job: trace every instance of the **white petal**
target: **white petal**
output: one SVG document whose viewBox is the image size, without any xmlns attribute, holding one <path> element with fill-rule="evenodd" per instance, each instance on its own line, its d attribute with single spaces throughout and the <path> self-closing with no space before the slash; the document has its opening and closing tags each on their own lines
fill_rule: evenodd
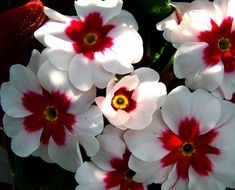
<svg viewBox="0 0 235 190">
<path fill-rule="evenodd" d="M 42 89 L 35 73 L 33 73 L 30 69 L 23 66 L 24 65 L 17 64 L 10 67 L 10 80 L 16 89 L 20 92 L 24 93 L 28 91 L 33 91 L 33 92 L 41 94 Z"/>
<path fill-rule="evenodd" d="M 23 128 L 23 118 L 14 118 L 10 117 L 6 114 L 4 114 L 3 121 L 4 132 L 5 132 L 8 137 L 13 137 L 19 133 Z"/>
<path fill-rule="evenodd" d="M 208 90 L 213 90 L 219 86 L 222 82 L 223 78 L 224 68 L 222 62 L 219 62 L 213 66 L 207 66 L 204 60 L 203 61 L 204 50 L 208 45 L 207 43 L 201 42 L 188 42 L 180 46 L 176 53 L 173 66 L 174 66 L 174 72 L 177 78 L 186 78 L 186 85 L 195 90 L 195 89 L 200 88 L 204 88 Z"/>
<path fill-rule="evenodd" d="M 125 76 L 113 87 L 112 92 L 113 93 L 120 89 L 120 88 L 125 87 L 127 90 L 132 91 L 130 90 L 135 90 L 135 89 L 138 85 L 139 84 L 139 80 L 137 76 L 135 75 L 132 76 L 128 75 L 126 76 Z"/>
<path fill-rule="evenodd" d="M 111 158 L 109 159 L 116 158 L 122 158 L 123 155 L 126 149 L 126 145 L 125 144 L 120 138 L 110 135 L 99 135 L 97 138 L 100 144 L 101 149 L 107 154 L 107 158 Z M 95 162 L 95 157 L 92 157 L 93 161 Z"/>
<path fill-rule="evenodd" d="M 124 138 L 127 145 L 133 155 L 142 160 L 147 162 L 151 162 L 159 160 L 165 155 L 167 154 L 167 152 L 162 146 L 162 144 L 159 139 L 157 135 L 153 133 L 151 133 L 146 129 L 142 129 L 144 130 L 133 131 L 135 130 L 129 130 L 124 134 Z M 155 125 L 156 127 L 160 127 L 157 122 Z"/>
<path fill-rule="evenodd" d="M 98 141 L 94 136 L 89 133 L 83 131 L 79 131 L 81 132 L 78 132 L 78 136 L 79 142 L 82 146 L 86 152 L 86 154 L 90 157 L 95 155 L 98 151 L 100 147 Z"/>
<path fill-rule="evenodd" d="M 137 32 L 138 28 L 138 25 L 136 20 L 133 15 L 129 12 L 125 10 L 121 10 L 120 14 L 112 18 L 107 24 L 114 24 L 116 26 L 125 26 L 135 29 Z"/>
<path fill-rule="evenodd" d="M 222 83 L 224 74 L 224 67 L 221 61 L 217 65 L 211 66 L 213 67 L 202 68 L 194 75 L 189 76 L 186 80 L 185 83 L 187 86 L 194 90 L 199 88 L 203 88 L 210 91 L 215 89 Z"/>
<path fill-rule="evenodd" d="M 111 135 L 119 138 L 123 140 L 123 137 L 124 131 L 119 129 L 120 128 L 117 128 L 109 124 L 107 125 L 106 125 L 104 129 L 102 134 L 109 135 Z"/>
<path fill-rule="evenodd" d="M 122 60 L 118 59 L 120 58 L 116 56 L 114 52 L 113 53 L 110 49 L 106 49 L 102 52 L 99 52 L 95 53 L 95 60 L 98 64 L 102 65 L 103 68 L 107 71 L 111 73 L 117 74 L 115 73 L 122 74 L 126 74 L 132 72 L 134 68 L 133 67 L 130 63 L 126 64 L 126 62 L 122 62 Z"/>
<path fill-rule="evenodd" d="M 129 168 L 138 173 L 132 178 L 136 181 L 139 182 L 143 182 L 148 184 L 155 183 L 161 183 L 166 180 L 169 170 L 168 168 L 162 168 L 161 164 L 159 161 L 151 162 L 144 162 L 138 159 L 132 155 L 129 160 L 128 164 Z"/>
<path fill-rule="evenodd" d="M 118 111 L 117 109 L 117 113 L 116 116 L 113 117 L 109 115 L 105 115 L 105 116 L 108 120 L 110 123 L 111 124 L 119 128 L 123 129 L 124 125 L 128 120 L 130 118 L 130 114 L 125 111 L 119 109 Z"/>
<path fill-rule="evenodd" d="M 223 190 L 227 187 L 222 184 L 222 183 L 218 181 L 211 175 L 205 176 L 201 176 L 195 172 L 195 171 L 191 166 L 189 169 L 189 188 L 192 189 L 196 190 L 209 189 Z"/>
<path fill-rule="evenodd" d="M 234 73 L 226 73 L 224 76 L 223 81 L 220 86 L 213 91 L 212 92 L 212 93 L 217 95 L 217 97 L 221 97 L 221 99 L 225 98 L 227 100 L 231 100 L 234 92 L 235 92 L 235 85 L 234 87 L 235 82 L 235 78 Z"/>
<path fill-rule="evenodd" d="M 190 74 L 195 73 L 202 67 L 203 63 L 203 57 L 202 59 L 203 54 L 203 50 L 208 46 L 206 43 L 202 42 L 187 42 L 180 46 L 179 48 L 176 52 L 173 67 L 174 65 L 174 72 L 177 78 L 185 78 L 190 75 Z"/>
<path fill-rule="evenodd" d="M 71 52 L 59 49 L 50 49 L 47 53 L 49 59 L 51 63 L 52 64 L 57 68 L 61 70 L 66 70 L 64 71 L 68 70 L 68 66 L 71 61 L 75 55 L 73 52 Z"/>
<path fill-rule="evenodd" d="M 130 74 L 133 75 L 137 75 L 140 83 L 146 82 L 150 82 L 155 81 L 153 82 L 158 82 L 160 77 L 157 71 L 154 70 L 150 68 L 146 67 L 142 67 L 140 68 L 135 70 Z"/>
<path fill-rule="evenodd" d="M 71 41 L 69 40 L 64 40 L 66 39 L 56 37 L 48 33 L 46 33 L 43 37 L 41 41 L 44 45 L 50 48 L 53 48 L 58 49 L 58 47 L 63 50 L 69 52 L 74 52 L 74 49 Z"/>
<path fill-rule="evenodd" d="M 115 76 L 114 74 L 109 72 L 105 70 L 104 69 L 102 66 L 95 61 L 91 61 L 92 74 L 93 82 L 95 86 L 102 89 L 107 87 L 108 84 L 110 80 L 114 78 Z"/>
<path fill-rule="evenodd" d="M 139 130 L 145 128 L 151 123 L 152 119 L 152 115 L 154 111 L 155 111 L 157 107 L 156 102 L 156 100 L 151 99 L 147 99 L 142 102 L 138 103 L 137 104 L 137 108 L 130 113 L 131 117 L 129 119 L 123 126 L 127 128 L 135 130 Z M 147 110 L 149 111 L 146 111 Z"/>
<path fill-rule="evenodd" d="M 100 168 L 105 171 L 112 171 L 114 170 L 111 165 L 110 162 L 110 160 L 113 158 L 105 152 L 101 147 L 98 152 L 95 156 L 91 157 L 92 162 L 93 162 Z"/>
<path fill-rule="evenodd" d="M 44 7 L 44 12 L 50 19 L 51 20 L 57 21 L 60 22 L 65 22 L 63 23 L 68 22 L 71 20 L 69 17 L 65 16 L 54 10 L 47 7 Z"/>
<path fill-rule="evenodd" d="M 37 73 L 38 70 L 42 63 L 42 61 L 44 58 L 40 53 L 38 50 L 34 49 L 31 54 L 31 56 L 28 66 L 27 66 L 32 72 Z"/>
<path fill-rule="evenodd" d="M 69 93 L 70 99 L 72 95 L 74 97 L 74 100 L 70 106 L 68 112 L 71 113 L 75 114 L 76 113 L 82 113 L 86 111 L 94 101 L 94 100 L 96 96 L 96 89 L 94 85 L 91 89 L 85 92 L 81 92 L 80 90 L 76 89 L 77 90 L 73 89 L 72 92 L 72 93 L 73 94 Z"/>
<path fill-rule="evenodd" d="M 170 171 L 167 179 L 162 185 L 162 187 L 161 185 L 162 190 L 189 190 L 188 184 L 188 180 L 187 179 L 183 179 L 179 178 L 179 176 L 177 174 L 176 169 L 176 165 L 174 165 L 173 169 Z M 205 190 L 207 189 L 202 189 Z"/>
<path fill-rule="evenodd" d="M 47 145 L 45 145 L 41 144 L 37 150 L 32 153 L 33 156 L 40 156 L 44 161 L 49 163 L 53 163 L 53 162 L 50 158 L 48 154 L 48 149 Z"/>
<path fill-rule="evenodd" d="M 105 184 L 101 183 L 97 182 L 99 183 L 95 183 L 85 184 L 83 186 L 83 184 L 76 186 L 78 187 L 74 190 L 101 190 L 105 189 Z"/>
<path fill-rule="evenodd" d="M 133 63 L 136 63 L 140 61 L 143 55 L 143 42 L 141 37 L 135 30 L 128 27 L 119 27 L 112 30 L 107 35 L 113 39 L 113 44 L 111 47 L 111 49 L 114 53 L 121 61 L 122 62 L 126 65 Z M 128 43 L 125 42 L 129 41 L 128 42 Z"/>
<path fill-rule="evenodd" d="M 24 157 L 26 157 L 33 153 L 40 145 L 40 140 L 42 132 L 42 129 L 39 130 L 34 132 L 29 132 L 22 128 L 22 129 L 18 134 L 14 136 L 11 142 L 11 147 L 14 153 L 19 156 Z"/>
<path fill-rule="evenodd" d="M 160 82 L 143 82 L 145 83 L 141 83 L 135 91 L 132 96 L 137 102 L 141 102 L 146 100 L 144 99 L 153 99 L 154 101 L 153 105 L 154 104 L 156 104 L 157 108 L 160 108 L 164 101 L 167 93 L 167 90 L 165 84 Z M 149 93 L 146 93 L 147 92 Z"/>
<path fill-rule="evenodd" d="M 84 0 L 76 0 L 75 3 L 75 8 L 79 17 L 83 20 L 85 19 L 85 15 L 86 17 L 89 13 L 96 12 L 100 13 L 102 17 L 103 23 L 105 23 L 113 17 L 119 14 L 121 10 L 123 2 L 121 0 L 103 1 Z"/>
<path fill-rule="evenodd" d="M 92 75 L 90 63 L 88 59 L 86 59 L 81 55 L 76 55 L 72 60 L 69 65 L 68 72 L 69 77 L 70 81 L 74 86 L 76 88 L 77 88 L 82 91 L 87 91 L 92 88 L 93 83 L 92 79 Z"/>
<path fill-rule="evenodd" d="M 58 91 L 59 88 L 61 92 L 62 91 L 65 92 L 70 90 L 71 86 L 69 83 L 67 73 L 63 71 L 57 69 L 52 65 L 48 62 L 44 62 L 39 69 L 38 74 L 37 74 L 41 84 L 44 88 L 45 89 L 50 92 L 54 91 Z"/>
<path fill-rule="evenodd" d="M 83 186 L 84 185 L 104 183 L 103 181 L 105 177 L 106 173 L 100 169 L 95 165 L 91 162 L 85 162 L 77 169 L 75 177 L 76 181 Z"/>
<path fill-rule="evenodd" d="M 217 128 L 216 131 L 218 134 L 212 143 L 212 146 L 214 146 L 220 149 L 227 150 L 231 150 L 235 149 L 235 145 L 233 141 L 233 140 L 235 136 L 235 131 L 234 127 L 235 119 L 234 115 L 235 113 L 235 106 L 233 103 L 223 100 L 225 101 L 221 101 L 221 109 L 222 107 L 221 114 L 221 118 L 220 116 L 219 121 L 216 125 Z"/>
<path fill-rule="evenodd" d="M 68 16 L 68 22 L 66 24 L 64 23 L 55 22 L 51 20 L 48 21 L 44 24 L 38 29 L 34 32 L 34 35 L 36 39 L 40 41 L 43 45 L 47 45 L 47 41 L 45 37 L 46 35 L 53 36 L 55 39 L 56 37 L 59 41 L 59 37 L 60 38 L 64 40 L 68 40 L 70 41 L 68 37 L 66 36 L 65 31 L 66 28 L 70 22 L 71 19 Z M 55 48 L 57 47 L 55 46 L 54 46 Z"/>
<path fill-rule="evenodd" d="M 235 2 L 232 0 L 227 0 L 228 2 L 227 8 L 228 8 L 227 12 L 227 16 L 231 16 L 233 19 L 235 16 L 234 9 L 231 8 L 235 6 Z"/>
<path fill-rule="evenodd" d="M 94 136 L 98 135 L 99 134 L 103 131 L 103 125 L 104 125 L 102 113 L 100 111 L 97 106 L 91 106 L 87 111 L 81 114 L 77 115 L 77 121 L 75 130 L 78 134 L 79 133 L 82 131 L 90 134 Z"/>
<path fill-rule="evenodd" d="M 59 165 L 63 168 L 69 171 L 74 172 L 75 172 L 82 162 L 82 158 L 78 143 L 77 137 L 71 134 L 65 128 L 66 134 L 65 138 L 66 140 L 65 145 L 58 145 L 54 142 L 53 138 L 50 138 L 48 146 L 48 152 L 50 159 Z"/>
<path fill-rule="evenodd" d="M 110 117 L 111 119 L 117 117 L 117 113 L 118 114 L 113 108 L 112 109 L 111 102 L 103 97 L 99 96 L 100 97 L 95 98 L 95 101 L 97 105 L 101 111 L 105 116 L 106 117 Z M 126 118 L 126 121 L 128 118 L 130 117 Z"/>
<path fill-rule="evenodd" d="M 170 129 L 176 134 L 178 134 L 178 128 L 181 121 L 183 119 L 190 116 L 192 96 L 189 90 L 184 86 L 179 86 L 172 90 L 166 97 L 165 101 L 162 106 L 162 115 L 164 120 Z"/>
<path fill-rule="evenodd" d="M 209 157 L 213 164 L 213 172 L 211 175 L 217 180 L 223 184 L 227 187 L 235 187 L 235 181 L 234 177 L 235 173 L 235 163 L 233 158 L 235 153 L 234 149 L 232 150 L 222 150 L 219 155 L 212 155 Z"/>
<path fill-rule="evenodd" d="M 4 82 L 1 86 L 1 92 L 0 90 L 1 96 L 1 106 L 5 113 L 12 117 L 18 117 L 16 118 L 23 117 L 33 114 L 32 113 L 25 109 L 25 108 L 22 103 L 22 100 L 23 94 L 18 91 L 15 87 L 13 87 L 12 83 L 8 82 Z"/>
<path fill-rule="evenodd" d="M 215 127 L 221 115 L 221 105 L 218 99 L 216 98 L 208 92 L 204 90 L 200 89 L 198 89 L 192 93 L 193 96 L 191 102 L 192 105 L 191 110 L 191 117 L 193 117 L 199 121 L 200 125 L 200 134 L 203 134 L 207 132 L 211 129 Z"/>
</svg>

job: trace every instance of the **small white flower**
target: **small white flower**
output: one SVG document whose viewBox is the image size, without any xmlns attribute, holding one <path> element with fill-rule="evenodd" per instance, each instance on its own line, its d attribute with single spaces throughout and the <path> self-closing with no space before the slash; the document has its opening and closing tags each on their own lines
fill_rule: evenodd
<svg viewBox="0 0 235 190">
<path fill-rule="evenodd" d="M 131 73 L 131 75 L 126 76 L 116 83 L 115 80 L 110 81 L 106 90 L 106 97 L 96 97 L 95 101 L 102 112 L 111 124 L 119 128 L 124 129 L 136 129 L 136 130 L 145 128 L 151 121 L 153 112 L 160 107 L 163 101 L 166 94 L 166 88 L 164 84 L 159 82 L 159 76 L 157 72 L 149 68 L 140 68 Z"/>
</svg>

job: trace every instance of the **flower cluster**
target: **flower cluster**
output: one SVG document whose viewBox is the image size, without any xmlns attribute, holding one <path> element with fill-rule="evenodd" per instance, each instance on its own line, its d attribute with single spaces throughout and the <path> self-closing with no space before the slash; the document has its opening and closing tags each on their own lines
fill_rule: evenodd
<svg viewBox="0 0 235 190">
<path fill-rule="evenodd" d="M 137 67 L 144 54 L 143 40 L 138 31 L 138 25 L 132 13 L 122 9 L 123 0 L 75 0 L 74 4 L 77 15 L 73 16 L 64 15 L 45 6 L 44 11 L 49 20 L 34 32 L 35 38 L 45 47 L 43 51 L 33 50 L 28 66 L 17 64 L 11 66 L 9 80 L 1 84 L 1 106 L 4 111 L 3 124 L 5 134 L 11 138 L 11 150 L 20 157 L 37 156 L 49 163 L 55 163 L 64 169 L 76 173 L 75 178 L 78 184 L 76 190 L 106 190 L 110 189 L 133 190 L 147 190 L 150 184 L 161 184 L 162 190 L 223 190 L 227 187 L 235 188 L 235 105 L 230 101 L 235 94 L 235 25 L 234 0 L 195 0 L 190 3 L 169 3 L 175 8 L 170 16 L 157 23 L 157 29 L 163 31 L 163 37 L 176 48 L 172 66 L 175 77 L 185 80 L 185 85 L 181 85 L 168 92 L 168 86 L 161 82 L 161 73 L 150 67 Z"/>
</svg>

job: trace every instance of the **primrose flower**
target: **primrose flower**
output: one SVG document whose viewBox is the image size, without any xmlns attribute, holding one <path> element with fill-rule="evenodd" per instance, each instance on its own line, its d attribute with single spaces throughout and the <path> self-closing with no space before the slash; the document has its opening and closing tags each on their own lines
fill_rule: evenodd
<svg viewBox="0 0 235 190">
<path fill-rule="evenodd" d="M 166 88 L 164 84 L 159 82 L 159 76 L 157 72 L 149 68 L 141 68 L 136 70 L 129 75 L 123 77 L 120 81 L 116 82 L 115 80 L 110 81 L 106 90 L 106 97 L 99 96 L 94 100 L 104 115 L 113 126 L 123 129 L 142 129 L 151 123 L 152 117 L 153 112 L 161 106 L 163 101 L 166 94 Z"/>
<path fill-rule="evenodd" d="M 232 93 L 235 89 L 234 85 L 235 79 L 235 61 L 234 56 L 235 44 L 234 37 L 235 39 L 234 20 L 235 16 L 234 11 L 231 7 L 235 7 L 235 1 L 231 0 L 227 0 L 221 1 L 219 0 L 212 2 L 204 0 L 195 0 L 190 4 L 188 8 L 184 10 L 185 12 L 182 17 L 182 21 L 175 27 L 171 31 L 168 37 L 174 46 L 178 48 L 176 52 L 173 67 L 176 77 L 181 79 L 185 77 L 185 84 L 190 88 L 194 90 L 198 88 L 203 88 L 209 91 L 221 91 L 224 98 L 228 100 L 232 98 Z"/>
<path fill-rule="evenodd" d="M 71 83 L 77 88 L 83 91 L 89 90 L 93 84 L 99 88 L 103 88 L 107 87 L 108 82 L 113 78 L 115 74 L 126 74 L 133 71 L 132 63 L 138 63 L 142 57 L 143 53 L 142 37 L 137 33 L 138 27 L 136 21 L 131 13 L 121 9 L 123 4 L 122 0 L 103 1 L 101 0 L 75 0 L 75 8 L 77 12 L 77 16 L 71 17 L 62 15 L 55 11 L 45 7 L 45 13 L 51 20 L 49 21 L 35 32 L 35 37 L 46 46 L 51 48 L 50 52 L 48 56 L 54 66 L 62 70 L 68 71 L 68 76 Z"/>
<path fill-rule="evenodd" d="M 75 178 L 79 184 L 77 190 L 89 189 L 90 190 L 120 189 L 131 190 L 147 190 L 146 184 L 135 182 L 132 178 L 134 172 L 129 169 L 128 164 L 129 158 L 131 154 L 127 148 L 123 140 L 123 131 L 114 127 L 110 125 L 107 125 L 104 130 L 103 134 L 98 136 L 97 139 L 99 140 L 101 147 L 99 151 L 95 156 L 91 158 L 92 162 L 86 162 L 79 167 L 76 173 Z"/>
<path fill-rule="evenodd" d="M 133 179 L 140 182 L 147 180 L 158 183 L 162 183 L 162 190 L 201 190 L 210 189 L 223 190 L 227 187 L 235 187 L 235 181 L 234 177 L 235 171 L 234 165 L 235 147 L 234 139 L 235 135 L 235 121 L 234 117 L 235 111 L 235 106 L 230 102 L 218 99 L 205 90 L 199 89 L 191 93 L 185 86 L 179 86 L 169 93 L 164 102 L 161 111 L 155 112 L 153 120 L 149 126 L 143 130 L 137 131 L 129 130 L 124 134 L 124 138 L 130 151 L 140 160 L 132 159 L 129 163 L 130 168 L 137 172 Z"/>
<path fill-rule="evenodd" d="M 82 92 L 72 87 L 68 81 L 66 72 L 57 70 L 47 60 L 42 63 L 46 58 L 43 53 L 42 57 L 37 51 L 34 51 L 28 68 L 18 64 L 11 67 L 10 72 L 10 81 L 2 84 L 1 89 L 1 104 L 5 114 L 3 120 L 4 132 L 12 139 L 11 143 L 11 147 L 14 153 L 19 156 L 24 157 L 31 155 L 39 156 L 46 161 L 51 162 L 55 162 L 65 169 L 75 172 L 77 168 L 82 162 L 81 151 L 80 153 L 79 144 L 84 148 L 89 157 L 97 153 L 99 146 L 95 136 L 101 133 L 103 129 L 103 119 L 102 114 L 96 106 L 91 106 L 96 95 L 96 89 L 93 88 L 86 92 Z M 38 70 L 37 75 L 33 72 Z"/>
</svg>

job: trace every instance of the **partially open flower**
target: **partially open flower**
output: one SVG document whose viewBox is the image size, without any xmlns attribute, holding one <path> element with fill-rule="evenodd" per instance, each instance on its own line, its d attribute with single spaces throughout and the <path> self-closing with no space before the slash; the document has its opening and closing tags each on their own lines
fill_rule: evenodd
<svg viewBox="0 0 235 190">
<path fill-rule="evenodd" d="M 11 67 L 10 72 L 10 81 L 2 84 L 1 89 L 1 104 L 5 114 L 3 120 L 4 131 L 8 136 L 12 138 L 11 147 L 14 153 L 19 156 L 24 157 L 31 155 L 41 156 L 45 161 L 58 163 L 63 168 L 74 172 L 82 162 L 81 152 L 80 154 L 79 144 L 84 148 L 88 156 L 92 156 L 98 152 L 99 144 L 95 137 L 103 131 L 103 119 L 102 114 L 96 106 L 91 106 L 94 100 L 97 90 L 93 88 L 86 92 L 82 92 L 72 87 L 68 80 L 66 72 L 57 70 L 49 63 L 45 56 L 41 56 L 37 51 L 34 51 L 28 68 L 18 64 Z"/>
<path fill-rule="evenodd" d="M 97 0 L 75 0 L 75 6 L 77 13 L 77 17 L 71 17 L 62 15 L 48 8 L 45 8 L 45 12 L 51 20 L 35 32 L 35 37 L 46 46 L 52 48 L 49 54 L 49 58 L 52 62 L 54 66 L 62 70 L 68 71 L 69 80 L 77 88 L 83 91 L 89 90 L 93 85 L 93 84 L 99 88 L 104 88 L 108 85 L 109 80 L 113 78 L 116 73 L 121 74 L 125 74 L 133 71 L 132 63 L 136 63 L 142 58 L 143 50 L 142 40 L 140 36 L 137 32 L 138 27 L 135 19 L 129 12 L 122 10 L 122 0 L 105 1 Z"/>
<path fill-rule="evenodd" d="M 100 109 L 109 122 L 115 126 L 122 129 L 136 129 L 136 130 L 145 128 L 150 123 L 152 119 L 152 115 L 155 110 L 160 108 L 166 94 L 166 88 L 164 84 L 159 82 L 159 76 L 157 72 L 149 68 L 141 68 L 136 70 L 129 75 L 124 77 L 119 81 L 117 82 L 114 80 L 110 81 L 106 90 L 106 97 L 96 97 L 95 101 Z"/>
</svg>

